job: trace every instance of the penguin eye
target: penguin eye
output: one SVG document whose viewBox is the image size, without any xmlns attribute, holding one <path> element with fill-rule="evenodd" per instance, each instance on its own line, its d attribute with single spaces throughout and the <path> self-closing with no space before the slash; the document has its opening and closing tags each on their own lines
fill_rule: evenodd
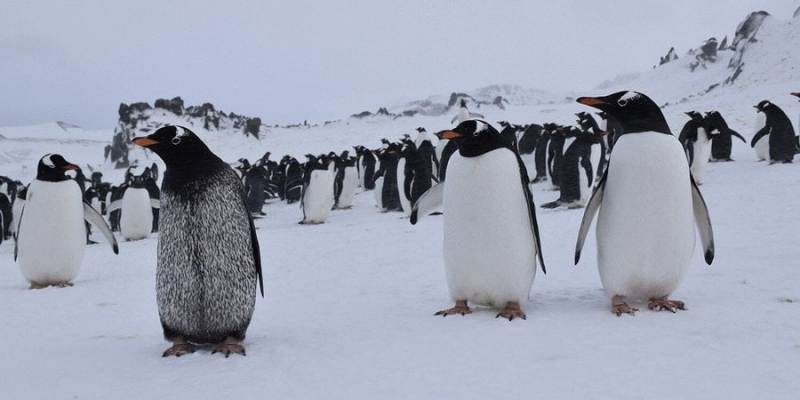
<svg viewBox="0 0 800 400">
<path fill-rule="evenodd" d="M 617 102 L 620 107 L 625 107 L 628 103 L 629 102 L 625 99 L 621 99 L 617 101 Z"/>
<path fill-rule="evenodd" d="M 181 137 L 177 137 L 177 136 L 172 138 L 171 142 L 173 145 L 177 145 L 181 143 L 182 140 Z"/>
</svg>

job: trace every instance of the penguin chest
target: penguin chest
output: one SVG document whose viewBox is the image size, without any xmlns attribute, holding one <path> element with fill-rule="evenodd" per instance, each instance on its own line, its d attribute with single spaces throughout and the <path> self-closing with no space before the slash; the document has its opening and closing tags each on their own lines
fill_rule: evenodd
<svg viewBox="0 0 800 400">
<path fill-rule="evenodd" d="M 533 235 L 529 221 L 529 209 L 525 199 L 517 160 L 514 154 L 506 149 L 498 149 L 477 157 L 467 158 L 454 154 L 450 161 L 443 197 L 444 225 L 444 259 L 446 276 L 451 295 L 454 300 L 466 299 L 475 303 L 501 307 L 508 301 L 524 301 L 531 287 L 534 278 L 536 253 Z"/>
<path fill-rule="evenodd" d="M 321 223 L 325 221 L 330 211 L 334 204 L 334 176 L 329 170 L 312 170 L 311 177 L 308 185 L 305 189 L 303 201 L 303 209 L 306 223 Z"/>
<path fill-rule="evenodd" d="M 705 129 L 701 128 L 698 128 L 697 133 L 697 140 L 693 142 L 693 156 L 691 164 L 691 171 L 697 182 L 698 183 L 702 183 L 704 175 L 705 168 L 711 155 L 711 142 Z"/>
<path fill-rule="evenodd" d="M 623 135 L 616 144 L 609 164 L 604 193 L 597 220 L 596 235 L 598 251 L 598 267 L 603 285 L 609 295 L 620 295 L 638 298 L 648 298 L 668 295 L 678 287 L 688 268 L 694 248 L 695 240 L 694 220 L 689 169 L 681 146 L 674 136 L 660 133 L 649 132 Z"/>
<path fill-rule="evenodd" d="M 46 182 L 34 180 L 30 185 L 18 229 L 18 260 L 21 271 L 27 280 L 43 285 L 55 284 L 73 280 L 77 275 L 83 258 L 86 241 L 86 229 L 84 224 L 83 201 L 81 192 L 77 184 L 72 180 L 60 182 Z"/>
<path fill-rule="evenodd" d="M 352 206 L 352 202 L 354 198 L 356 189 L 358 184 L 358 173 L 355 167 L 346 167 L 344 171 L 344 177 L 342 185 L 342 190 L 339 199 L 339 206 L 342 208 L 347 208 Z"/>
<path fill-rule="evenodd" d="M 120 231 L 124 238 L 128 240 L 138 240 L 148 237 L 152 229 L 152 224 L 153 216 L 149 194 L 145 188 L 133 188 L 129 187 L 125 192 L 122 199 L 120 222 Z"/>
</svg>

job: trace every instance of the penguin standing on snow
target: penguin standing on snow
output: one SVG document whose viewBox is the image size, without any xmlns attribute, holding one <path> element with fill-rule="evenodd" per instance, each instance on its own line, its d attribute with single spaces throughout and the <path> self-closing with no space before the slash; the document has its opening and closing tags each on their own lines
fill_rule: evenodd
<svg viewBox="0 0 800 400">
<path fill-rule="evenodd" d="M 77 166 L 66 161 L 60 154 L 46 154 L 39 162 L 37 168 L 37 176 L 28 187 L 16 234 L 15 260 L 19 261 L 19 268 L 32 289 L 54 286 L 63 287 L 72 286 L 72 280 L 76 277 L 81 265 L 87 240 L 84 220 L 89 221 L 103 233 L 112 247 L 113 252 L 118 255 L 118 245 L 112 233 L 100 214 L 84 201 L 78 182 L 66 175 L 67 171 L 78 170 Z"/>
<path fill-rule="evenodd" d="M 785 163 L 792 163 L 794 155 L 797 153 L 797 141 L 792 124 L 787 115 L 777 106 L 769 101 L 765 100 L 754 106 L 760 114 L 762 111 L 766 118 L 766 123 L 755 135 L 751 141 L 751 147 L 757 148 L 757 144 L 764 136 L 768 136 L 768 154 L 770 164 L 778 162 Z"/>
<path fill-rule="evenodd" d="M 334 207 L 338 209 L 348 209 L 352 208 L 352 204 L 354 199 L 356 190 L 358 183 L 357 159 L 349 155 L 349 151 L 345 150 L 338 157 L 341 161 L 341 171 L 337 171 L 337 176 L 341 175 L 337 188 L 337 193 Z"/>
<path fill-rule="evenodd" d="M 152 197 L 147 187 L 147 180 L 150 179 L 148 170 L 140 175 L 131 175 L 120 201 L 111 204 L 110 210 L 120 209 L 120 232 L 127 241 L 144 239 L 148 237 L 154 228 L 154 209 L 159 209 L 160 205 L 160 199 Z"/>
<path fill-rule="evenodd" d="M 551 209 L 564 205 L 568 208 L 579 208 L 584 206 L 590 197 L 595 181 L 595 177 L 601 158 L 601 144 L 602 140 L 601 131 L 592 129 L 583 131 L 571 129 L 567 136 L 575 136 L 574 140 L 563 154 L 561 166 L 561 173 L 560 198 L 552 202 L 543 204 L 540 207 Z"/>
<path fill-rule="evenodd" d="M 544 181 L 548 179 L 547 168 L 547 159 L 549 144 L 552 134 L 556 130 L 556 125 L 552 123 L 545 123 L 541 132 L 541 135 L 538 137 L 534 151 L 534 156 L 536 175 L 532 180 L 531 183 L 536 183 Z"/>
<path fill-rule="evenodd" d="M 324 223 L 334 204 L 334 175 L 331 167 L 333 166 L 319 160 L 314 156 L 310 154 L 306 156 L 308 160 L 305 166 L 303 192 L 301 202 L 304 218 L 298 223 L 315 225 Z"/>
<path fill-rule="evenodd" d="M 244 340 L 255 306 L 257 282 L 261 284 L 261 292 L 263 297 L 263 283 L 260 254 L 255 227 L 247 208 L 242 181 L 233 169 L 218 157 L 191 130 L 178 126 L 164 126 L 149 136 L 132 139 L 134 144 L 150 149 L 162 159 L 166 166 L 162 181 L 156 288 L 157 305 L 165 339 L 173 343 L 162 356 L 179 356 L 194 352 L 193 342 L 219 344 L 214 351 L 228 356 L 232 353 L 245 355 L 245 349 L 240 343 Z"/>
<path fill-rule="evenodd" d="M 706 121 L 702 115 L 696 111 L 690 111 L 685 113 L 691 118 L 684 126 L 678 138 L 686 152 L 692 174 L 697 184 L 702 184 L 705 167 L 709 160 L 711 153 L 711 142 L 710 131 L 707 127 Z"/>
<path fill-rule="evenodd" d="M 458 144 L 459 150 L 451 159 L 447 180 L 431 188 L 417 203 L 410 222 L 415 225 L 418 216 L 427 215 L 441 203 L 444 213 L 444 256 L 446 276 L 452 299 L 456 302 L 455 307 L 435 313 L 442 316 L 470 313 L 469 302 L 502 309 L 497 316 L 509 319 L 527 318 L 520 304 L 527 298 L 535 276 L 537 257 L 541 268 L 545 271 L 533 201 L 528 185 L 529 180 L 525 166 L 518 154 L 496 129 L 480 119 L 460 123 L 454 130 L 446 132 L 442 135 Z"/>
<path fill-rule="evenodd" d="M 633 315 L 637 309 L 626 304 L 626 299 L 648 299 L 648 308 L 655 311 L 685 309 L 683 302 L 668 298 L 678 288 L 688 269 L 695 246 L 695 223 L 699 231 L 706 262 L 711 265 L 714 255 L 713 232 L 705 202 L 691 175 L 684 151 L 680 143 L 672 134 L 660 109 L 649 97 L 635 91 L 623 91 L 603 97 L 580 97 L 578 102 L 607 112 L 622 124 L 623 134 L 616 138 L 614 149 L 605 174 L 587 205 L 580 228 L 576 247 L 575 264 L 579 261 L 582 248 L 594 215 L 599 211 L 596 230 L 598 271 L 605 291 L 612 299 L 611 312 L 619 316 L 624 313 Z"/>
<path fill-rule="evenodd" d="M 732 141 L 732 137 L 736 137 L 746 144 L 746 140 L 737 132 L 730 128 L 725 120 L 718 111 L 712 111 L 706 113 L 705 119 L 708 131 L 711 135 L 712 139 L 711 153 L 711 157 L 710 161 L 715 162 L 721 162 L 734 161 L 731 159 Z"/>
</svg>

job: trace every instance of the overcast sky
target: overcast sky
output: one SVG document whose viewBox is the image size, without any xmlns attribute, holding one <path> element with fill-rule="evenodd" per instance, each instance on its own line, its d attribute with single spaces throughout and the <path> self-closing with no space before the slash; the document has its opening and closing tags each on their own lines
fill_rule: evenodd
<svg viewBox="0 0 800 400">
<path fill-rule="evenodd" d="M 262 118 L 263 123 L 323 122 L 407 100 L 421 99 L 430 95 L 475 89 L 486 85 L 508 83 L 554 91 L 570 90 L 590 93 L 597 84 L 625 72 L 648 70 L 674 45 L 680 55 L 710 37 L 732 36 L 738 23 L 751 11 L 764 10 L 779 19 L 789 19 L 800 4 L 794 0 L 741 0 L 726 2 L 687 0 L 653 1 L 631 0 L 598 1 L 334 1 L 149 1 L 64 1 L 0 0 L 0 126 L 26 125 L 61 120 L 89 128 L 114 128 L 119 104 L 182 96 L 187 106 L 210 102 L 224 111 Z"/>
</svg>

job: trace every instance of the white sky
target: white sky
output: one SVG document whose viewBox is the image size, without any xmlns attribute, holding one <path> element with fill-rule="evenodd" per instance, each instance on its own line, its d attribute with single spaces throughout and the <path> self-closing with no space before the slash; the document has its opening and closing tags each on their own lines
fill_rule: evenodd
<svg viewBox="0 0 800 400">
<path fill-rule="evenodd" d="M 64 1 L 0 0 L 0 126 L 25 125 L 60 120 L 91 128 L 110 128 L 116 125 L 118 104 L 181 96 L 187 106 L 210 102 L 223 111 L 261 117 L 264 123 L 323 122 L 407 100 L 421 99 L 430 95 L 475 89 L 486 85 L 510 83 L 544 90 L 590 92 L 598 83 L 624 72 L 648 70 L 674 45 L 680 56 L 709 37 L 732 36 L 738 23 L 751 11 L 764 10 L 780 19 L 790 19 L 800 2 L 784 0 L 714 2 L 693 0 L 647 1 L 638 0 L 506 1 L 263 1 Z"/>
</svg>

